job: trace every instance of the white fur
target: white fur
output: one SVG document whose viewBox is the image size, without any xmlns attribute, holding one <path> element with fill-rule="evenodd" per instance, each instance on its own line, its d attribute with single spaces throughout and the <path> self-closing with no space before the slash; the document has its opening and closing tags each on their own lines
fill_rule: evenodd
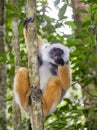
<svg viewBox="0 0 97 130">
<path fill-rule="evenodd" d="M 52 75 L 52 74 L 50 70 L 50 64 L 46 62 L 44 62 L 42 66 L 39 68 L 40 80 L 40 87 L 42 90 L 43 92 L 44 90 L 44 89 L 49 79 Z"/>
<path fill-rule="evenodd" d="M 56 109 L 56 107 L 58 104 L 59 103 L 54 103 L 51 108 L 49 112 L 49 114 L 53 113 Z"/>
<path fill-rule="evenodd" d="M 20 98 L 17 92 L 15 92 L 15 95 L 14 93 L 16 103 L 22 108 L 20 100 Z"/>
<path fill-rule="evenodd" d="M 17 87 L 17 82 L 15 77 L 14 79 L 14 95 L 16 103 L 21 107 L 20 97 L 19 97 L 18 93 L 15 88 L 16 85 Z"/>
<path fill-rule="evenodd" d="M 48 61 L 54 64 L 55 64 L 54 60 L 49 56 L 49 54 L 51 50 L 52 49 L 57 47 L 58 48 L 62 49 L 64 52 L 63 56 L 62 57 L 64 61 L 65 62 L 69 61 L 69 51 L 68 47 L 65 46 L 60 43 L 53 43 L 55 44 L 50 45 L 52 44 L 47 44 L 43 45 L 40 51 L 42 55 L 43 60 L 48 62 Z"/>
</svg>

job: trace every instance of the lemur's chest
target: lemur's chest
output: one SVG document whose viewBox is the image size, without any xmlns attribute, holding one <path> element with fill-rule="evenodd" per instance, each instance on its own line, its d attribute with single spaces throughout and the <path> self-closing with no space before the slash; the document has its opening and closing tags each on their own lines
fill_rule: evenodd
<svg viewBox="0 0 97 130">
<path fill-rule="evenodd" d="M 46 86 L 48 81 L 51 77 L 52 76 L 57 74 L 57 68 L 51 65 L 52 64 L 45 63 L 43 65 L 42 63 L 42 67 L 41 65 L 39 69 L 40 79 L 40 87 L 42 90 L 43 92 L 45 90 L 45 86 Z"/>
</svg>

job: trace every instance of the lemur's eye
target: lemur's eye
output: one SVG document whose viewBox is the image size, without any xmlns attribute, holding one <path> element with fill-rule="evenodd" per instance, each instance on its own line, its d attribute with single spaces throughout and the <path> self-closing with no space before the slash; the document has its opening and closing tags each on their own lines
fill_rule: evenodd
<svg viewBox="0 0 97 130">
<path fill-rule="evenodd" d="M 51 51 L 58 53 L 56 54 L 62 55 L 64 53 L 63 50 L 62 50 L 58 48 L 55 48 Z"/>
</svg>

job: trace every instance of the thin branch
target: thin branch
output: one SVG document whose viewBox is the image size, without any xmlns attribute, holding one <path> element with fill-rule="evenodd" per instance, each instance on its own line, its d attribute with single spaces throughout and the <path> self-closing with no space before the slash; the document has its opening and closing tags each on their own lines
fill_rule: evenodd
<svg viewBox="0 0 97 130">
<path fill-rule="evenodd" d="M 18 19 L 17 18 L 13 18 L 12 23 L 12 27 L 13 37 L 12 44 L 14 49 L 14 53 L 15 65 L 15 71 L 16 73 L 19 68 L 21 63 L 20 54 L 20 50 L 19 39 L 18 34 L 19 36 L 18 31 Z M 13 118 L 14 122 L 13 120 L 14 126 L 14 130 L 21 130 L 22 129 L 21 126 L 21 112 L 19 107 L 16 103 L 14 99 L 13 100 Z M 17 7 L 18 7 L 18 0 L 13 0 L 13 5 Z"/>
<path fill-rule="evenodd" d="M 4 58 L 6 54 L 5 49 L 5 34 L 4 36 L 5 29 L 5 25 L 4 27 L 5 23 L 5 4 L 4 0 L 0 0 L 0 57 L 2 60 L 2 61 L 0 60 L 0 121 L 1 119 L 0 124 L 0 129 L 5 129 L 5 130 L 7 129 L 6 114 L 6 88 L 7 90 L 6 85 L 6 80 L 7 76 L 6 78 L 7 73 L 6 66 L 6 60 L 5 62 Z"/>
</svg>

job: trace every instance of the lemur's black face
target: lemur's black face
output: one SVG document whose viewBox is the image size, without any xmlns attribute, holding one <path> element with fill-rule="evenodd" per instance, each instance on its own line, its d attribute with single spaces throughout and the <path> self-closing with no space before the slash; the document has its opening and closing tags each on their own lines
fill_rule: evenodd
<svg viewBox="0 0 97 130">
<path fill-rule="evenodd" d="M 62 49 L 58 48 L 54 47 L 56 48 L 51 49 L 50 54 L 50 56 L 53 60 L 54 58 L 55 63 L 60 65 L 64 65 L 64 61 L 62 57 L 64 53 L 64 51 Z"/>
<path fill-rule="evenodd" d="M 40 51 L 41 57 L 42 55 L 42 60 L 46 62 L 50 63 L 57 66 L 63 66 L 63 65 L 68 63 L 69 61 L 69 52 L 68 48 L 60 43 L 55 43 L 53 44 L 45 44 L 41 47 Z"/>
</svg>

